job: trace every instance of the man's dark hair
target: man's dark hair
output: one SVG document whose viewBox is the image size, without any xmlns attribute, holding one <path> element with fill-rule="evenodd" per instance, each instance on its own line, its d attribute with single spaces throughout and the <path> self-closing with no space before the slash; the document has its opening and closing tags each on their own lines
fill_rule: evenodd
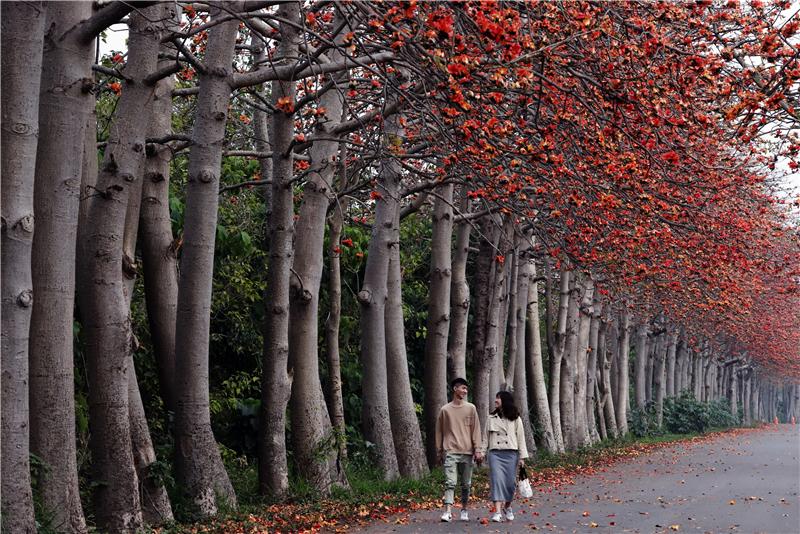
<svg viewBox="0 0 800 534">
<path fill-rule="evenodd" d="M 450 384 L 451 388 L 452 389 L 460 385 L 463 385 L 468 386 L 468 383 L 464 378 L 458 377 L 454 379 L 453 379 Z"/>
</svg>

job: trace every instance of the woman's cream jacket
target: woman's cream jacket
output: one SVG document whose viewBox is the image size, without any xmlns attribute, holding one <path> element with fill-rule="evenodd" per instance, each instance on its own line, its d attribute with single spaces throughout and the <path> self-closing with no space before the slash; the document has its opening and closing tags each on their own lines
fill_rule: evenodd
<svg viewBox="0 0 800 534">
<path fill-rule="evenodd" d="M 511 421 L 493 413 L 488 417 L 486 429 L 483 441 L 484 450 L 518 450 L 520 454 L 520 459 L 525 459 L 529 457 L 526 445 L 521 417 L 517 417 L 515 420 Z"/>
</svg>

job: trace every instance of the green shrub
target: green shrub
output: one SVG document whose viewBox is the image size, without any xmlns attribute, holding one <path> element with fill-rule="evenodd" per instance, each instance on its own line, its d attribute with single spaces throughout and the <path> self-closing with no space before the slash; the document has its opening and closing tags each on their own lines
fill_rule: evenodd
<svg viewBox="0 0 800 534">
<path fill-rule="evenodd" d="M 657 417 L 654 402 L 648 402 L 642 410 L 637 406 L 633 406 L 629 412 L 628 417 L 628 424 L 630 433 L 635 437 L 640 438 L 659 435 L 663 434 L 663 429 L 660 429 L 657 422 Z"/>
<path fill-rule="evenodd" d="M 709 411 L 707 405 L 696 400 L 692 394 L 688 392 L 683 392 L 679 397 L 666 399 L 664 405 L 664 415 L 663 420 L 664 426 L 668 432 L 679 434 L 702 433 L 709 427 Z"/>
</svg>

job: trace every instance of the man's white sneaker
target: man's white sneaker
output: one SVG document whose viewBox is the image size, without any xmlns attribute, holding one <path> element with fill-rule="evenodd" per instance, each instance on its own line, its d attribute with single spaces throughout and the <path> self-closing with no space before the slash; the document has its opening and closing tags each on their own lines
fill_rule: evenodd
<svg viewBox="0 0 800 534">
<path fill-rule="evenodd" d="M 463 521 L 469 521 L 469 515 L 467 510 L 463 509 L 462 509 L 460 513 L 460 520 Z"/>
<path fill-rule="evenodd" d="M 513 521 L 515 516 L 514 515 L 513 511 L 510 507 L 505 509 L 505 516 L 506 520 L 511 521 Z"/>
<path fill-rule="evenodd" d="M 441 521 L 444 522 L 450 522 L 452 521 L 452 517 L 451 512 L 445 512 L 441 517 Z"/>
<path fill-rule="evenodd" d="M 496 512 L 492 515 L 491 520 L 493 522 L 502 522 L 503 520 L 502 515 L 499 513 L 501 512 Z"/>
</svg>

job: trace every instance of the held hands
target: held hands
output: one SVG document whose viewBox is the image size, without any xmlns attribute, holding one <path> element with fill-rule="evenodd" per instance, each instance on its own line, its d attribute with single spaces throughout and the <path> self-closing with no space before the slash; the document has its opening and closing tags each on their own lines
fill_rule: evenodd
<svg viewBox="0 0 800 534">
<path fill-rule="evenodd" d="M 483 460 L 484 456 L 482 452 L 475 452 L 474 455 L 474 459 L 476 463 L 481 464 Z"/>
</svg>

